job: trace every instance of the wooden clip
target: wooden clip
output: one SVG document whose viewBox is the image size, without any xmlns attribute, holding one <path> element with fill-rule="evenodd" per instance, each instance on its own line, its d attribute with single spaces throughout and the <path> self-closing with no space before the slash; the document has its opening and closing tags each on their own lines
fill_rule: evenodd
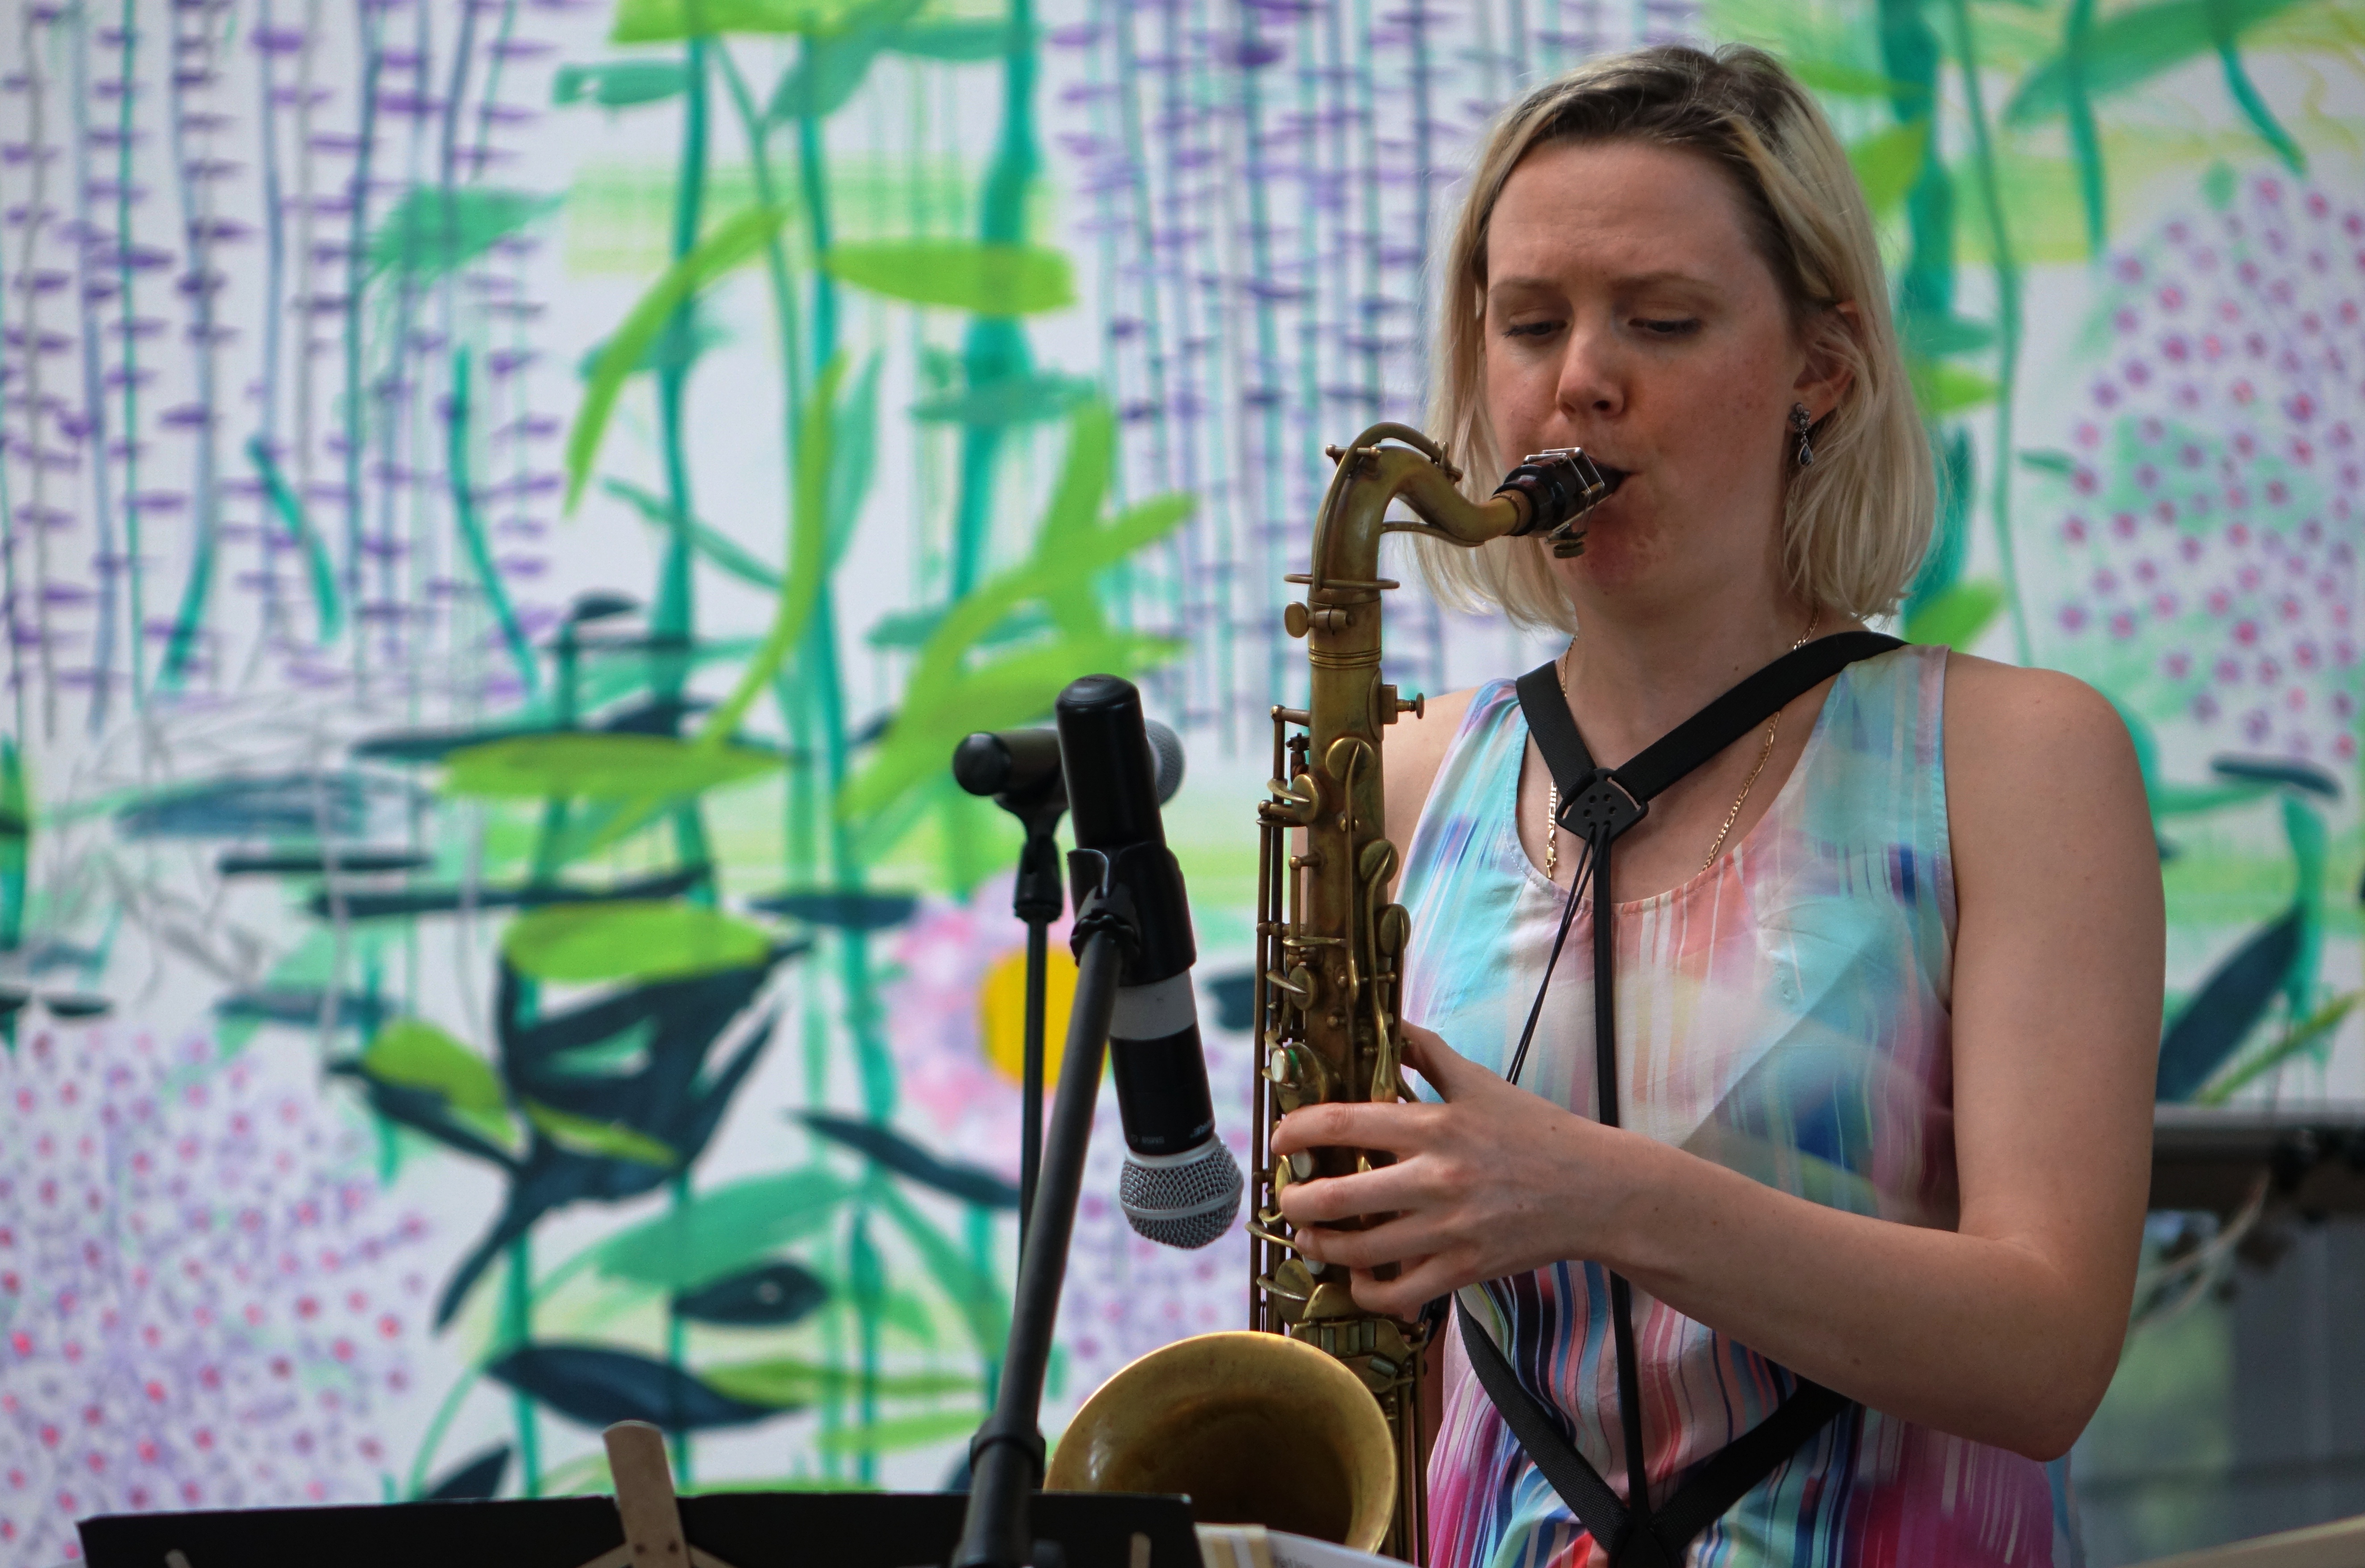
<svg viewBox="0 0 2365 1568">
<path fill-rule="evenodd" d="M 581 1568 L 733 1568 L 726 1561 L 689 1542 L 683 1529 L 662 1432 L 650 1423 L 625 1420 L 608 1427 L 603 1435 L 625 1542 Z"/>
</svg>

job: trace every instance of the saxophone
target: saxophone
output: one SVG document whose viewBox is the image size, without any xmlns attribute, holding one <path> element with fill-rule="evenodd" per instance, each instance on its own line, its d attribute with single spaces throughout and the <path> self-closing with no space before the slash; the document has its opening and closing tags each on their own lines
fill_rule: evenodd
<svg viewBox="0 0 2365 1568">
<path fill-rule="evenodd" d="M 1257 1156 L 1251 1183 L 1250 1332 L 1200 1336 L 1160 1349 L 1122 1370 L 1080 1410 L 1051 1462 L 1049 1487 L 1189 1493 L 1202 1522 L 1255 1522 L 1418 1562 L 1428 1541 L 1418 1391 L 1429 1329 L 1359 1308 L 1344 1266 L 1309 1263 L 1295 1252 L 1279 1199 L 1292 1182 L 1369 1170 L 1393 1158 L 1384 1151 L 1330 1148 L 1273 1159 L 1270 1139 L 1276 1118 L 1308 1103 L 1409 1099 L 1400 1070 L 1402 963 L 1412 934 L 1407 911 L 1386 898 L 1401 858 L 1384 834 L 1381 731 L 1425 704 L 1381 680 L 1381 594 L 1400 585 L 1377 576 L 1382 536 L 1407 532 L 1471 548 L 1505 536 L 1543 535 L 1557 556 L 1581 553 L 1580 521 L 1624 476 L 1572 448 L 1531 455 L 1483 503 L 1467 498 L 1444 452 L 1417 430 L 1381 422 L 1330 454 L 1337 466 L 1314 529 L 1311 570 L 1285 578 L 1306 591 L 1284 611 L 1286 631 L 1307 643 L 1312 682 L 1306 709 L 1273 708 L 1272 778 L 1261 806 L 1254 1022 L 1264 1062 L 1256 1085 Z M 1388 519 L 1399 500 L 1420 521 Z"/>
</svg>

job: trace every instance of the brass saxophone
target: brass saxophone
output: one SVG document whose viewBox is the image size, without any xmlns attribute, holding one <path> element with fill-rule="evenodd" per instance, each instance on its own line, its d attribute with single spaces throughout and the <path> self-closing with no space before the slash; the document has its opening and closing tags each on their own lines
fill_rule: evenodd
<svg viewBox="0 0 2365 1568">
<path fill-rule="evenodd" d="M 1412 934 L 1407 911 L 1386 899 L 1401 857 L 1384 832 L 1381 730 L 1425 703 L 1381 680 L 1381 593 L 1400 585 L 1377 576 L 1383 534 L 1410 532 L 1472 548 L 1503 536 L 1542 534 L 1559 556 L 1582 551 L 1581 521 L 1623 477 L 1571 448 L 1530 456 L 1483 503 L 1460 492 L 1461 474 L 1429 439 L 1403 424 L 1379 423 L 1331 455 L 1338 465 L 1315 525 L 1310 571 L 1285 578 L 1306 591 L 1284 611 L 1287 632 L 1307 642 L 1312 682 L 1306 709 L 1273 708 L 1272 778 L 1261 803 L 1255 1015 L 1263 1064 L 1256 1087 L 1257 1155 L 1251 1183 L 1250 1332 L 1188 1338 L 1139 1359 L 1093 1395 L 1063 1437 L 1046 1484 L 1053 1487 L 1189 1493 L 1202 1522 L 1258 1522 L 1418 1562 L 1428 1541 L 1418 1392 L 1428 1330 L 1356 1306 L 1344 1266 L 1309 1263 L 1296 1253 L 1278 1200 L 1291 1182 L 1368 1170 L 1393 1158 L 1384 1152 L 1334 1148 L 1273 1159 L 1270 1139 L 1276 1118 L 1308 1103 L 1404 1100 L 1400 1006 L 1403 959 Z M 1385 514 L 1399 500 L 1421 521 L 1392 521 Z"/>
</svg>

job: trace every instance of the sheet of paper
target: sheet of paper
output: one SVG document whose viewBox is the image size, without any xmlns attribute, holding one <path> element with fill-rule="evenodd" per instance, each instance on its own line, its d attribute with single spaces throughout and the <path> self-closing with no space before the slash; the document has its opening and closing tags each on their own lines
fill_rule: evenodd
<svg viewBox="0 0 2365 1568">
<path fill-rule="evenodd" d="M 1206 1568 L 1404 1568 L 1397 1560 L 1355 1551 L 1336 1544 L 1253 1526 L 1200 1525 L 1197 1529 Z"/>
</svg>

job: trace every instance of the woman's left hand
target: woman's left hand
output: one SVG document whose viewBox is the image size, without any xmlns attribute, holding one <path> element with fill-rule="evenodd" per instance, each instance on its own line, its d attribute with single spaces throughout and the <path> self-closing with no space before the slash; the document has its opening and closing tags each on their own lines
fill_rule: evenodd
<svg viewBox="0 0 2365 1568">
<path fill-rule="evenodd" d="M 1572 1114 L 1463 1058 L 1429 1031 L 1407 1024 L 1405 1061 L 1441 1094 L 1443 1103 L 1327 1103 L 1304 1107 L 1282 1119 L 1272 1139 L 1276 1156 L 1329 1146 L 1387 1150 L 1396 1162 L 1367 1172 L 1291 1183 L 1280 1204 L 1306 1259 L 1351 1268 L 1354 1299 L 1367 1310 L 1409 1318 L 1427 1302 L 1475 1281 L 1510 1275 L 1572 1257 L 1602 1259 L 1604 1244 L 1643 1191 L 1646 1163 L 1661 1148 L 1650 1139 Z M 1334 1229 L 1335 1221 L 1389 1215 L 1368 1229 Z M 1390 1263 L 1400 1265 L 1397 1278 L 1382 1281 L 1372 1271 Z"/>
</svg>

